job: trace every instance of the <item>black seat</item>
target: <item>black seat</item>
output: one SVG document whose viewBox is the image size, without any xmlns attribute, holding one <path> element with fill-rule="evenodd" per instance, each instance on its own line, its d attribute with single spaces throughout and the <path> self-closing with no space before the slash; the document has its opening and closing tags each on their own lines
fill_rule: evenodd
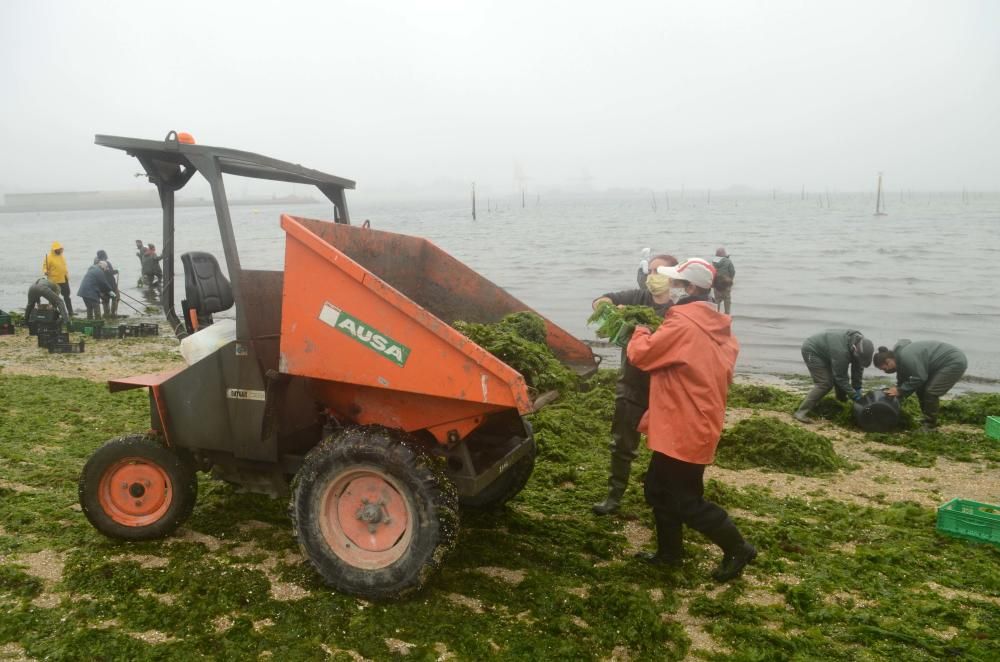
<svg viewBox="0 0 1000 662">
<path fill-rule="evenodd" d="M 216 258 L 208 252 L 189 252 L 181 255 L 181 259 L 185 275 L 185 300 L 182 304 L 186 310 L 196 311 L 200 327 L 211 323 L 211 314 L 221 312 L 233 307 L 234 301 L 230 283 L 222 273 Z"/>
</svg>

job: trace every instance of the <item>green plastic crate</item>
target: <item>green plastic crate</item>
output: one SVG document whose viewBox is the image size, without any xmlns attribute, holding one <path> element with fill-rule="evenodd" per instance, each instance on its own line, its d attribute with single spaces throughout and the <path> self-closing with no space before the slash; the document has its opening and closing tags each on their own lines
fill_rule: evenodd
<svg viewBox="0 0 1000 662">
<path fill-rule="evenodd" d="M 103 320 L 99 320 L 73 319 L 70 325 L 70 330 L 74 332 L 79 332 L 89 336 L 93 336 L 95 332 L 95 329 L 103 328 L 104 322 Z"/>
<path fill-rule="evenodd" d="M 940 533 L 972 541 L 989 543 L 1000 546 L 1000 506 L 982 503 L 970 500 L 956 498 L 949 501 L 938 508 L 937 521 L 937 529 Z"/>
<path fill-rule="evenodd" d="M 1000 416 L 989 416 L 986 418 L 985 431 L 985 435 L 993 439 L 1000 440 Z"/>
</svg>

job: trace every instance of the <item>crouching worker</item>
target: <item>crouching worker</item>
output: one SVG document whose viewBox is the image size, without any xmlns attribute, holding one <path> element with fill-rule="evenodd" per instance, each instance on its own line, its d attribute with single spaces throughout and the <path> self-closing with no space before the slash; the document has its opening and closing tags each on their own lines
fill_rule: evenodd
<svg viewBox="0 0 1000 662">
<path fill-rule="evenodd" d="M 59 285 L 51 281 L 46 277 L 41 277 L 28 289 L 28 302 L 25 311 L 25 321 L 30 321 L 33 312 L 40 299 L 45 299 L 54 307 L 59 311 L 61 323 L 69 325 L 70 319 L 66 306 L 61 296 L 61 291 Z"/>
<path fill-rule="evenodd" d="M 711 576 L 721 583 L 737 577 L 757 555 L 756 548 L 745 540 L 724 509 L 704 499 L 703 477 L 706 465 L 713 462 L 723 426 L 727 397 L 739 348 L 738 342 L 731 332 L 731 317 L 717 311 L 709 296 L 715 274 L 714 268 L 704 260 L 692 258 L 676 267 L 660 267 L 657 272 L 671 278 L 671 297 L 675 302 L 666 315 L 663 323 L 653 334 L 645 327 L 637 328 L 627 348 L 628 358 L 634 365 L 650 374 L 649 408 L 640 425 L 640 430 L 646 433 L 652 457 L 645 480 L 645 497 L 653 511 L 658 548 L 655 553 L 640 553 L 636 556 L 652 564 L 677 565 L 683 559 L 683 524 L 700 532 L 723 550 L 723 560 Z"/>
<path fill-rule="evenodd" d="M 78 289 L 77 294 L 85 303 L 87 314 L 87 319 L 101 319 L 101 299 L 106 296 L 110 298 L 114 297 L 114 291 L 110 285 L 107 274 L 110 268 L 106 261 L 100 261 L 88 268 L 88 269 Z"/>
<path fill-rule="evenodd" d="M 949 344 L 936 341 L 918 341 L 900 340 L 891 351 L 881 346 L 874 360 L 876 367 L 889 374 L 897 373 L 897 386 L 886 390 L 887 395 L 904 399 L 913 393 L 917 394 L 923 415 L 923 429 L 928 430 L 937 427 L 937 418 L 940 398 L 952 388 L 964 374 L 967 368 L 967 358 L 961 350 Z"/>
<path fill-rule="evenodd" d="M 863 369 L 871 365 L 874 348 L 871 340 L 865 338 L 859 330 L 830 329 L 809 337 L 802 345 L 802 357 L 815 384 L 793 415 L 799 422 L 810 423 L 808 415 L 831 389 L 835 389 L 837 399 L 844 402 L 849 398 L 856 401 L 861 399 Z"/>
</svg>

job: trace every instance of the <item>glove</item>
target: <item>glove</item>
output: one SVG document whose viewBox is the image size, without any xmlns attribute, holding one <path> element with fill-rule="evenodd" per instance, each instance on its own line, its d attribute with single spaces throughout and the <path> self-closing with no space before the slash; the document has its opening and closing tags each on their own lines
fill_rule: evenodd
<svg viewBox="0 0 1000 662">
<path fill-rule="evenodd" d="M 854 392 L 852 397 L 855 402 L 860 401 L 862 398 L 862 390 L 859 388 L 855 388 Z"/>
<path fill-rule="evenodd" d="M 641 251 L 641 258 L 639 268 L 643 273 L 648 274 L 649 272 L 649 260 L 651 253 L 651 248 L 647 247 Z"/>
</svg>

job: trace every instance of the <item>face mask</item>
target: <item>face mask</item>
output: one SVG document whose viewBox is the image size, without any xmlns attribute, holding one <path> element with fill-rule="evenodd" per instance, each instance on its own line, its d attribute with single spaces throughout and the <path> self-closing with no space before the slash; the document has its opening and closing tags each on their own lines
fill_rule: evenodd
<svg viewBox="0 0 1000 662">
<path fill-rule="evenodd" d="M 685 288 L 678 287 L 670 288 L 670 298 L 673 303 L 678 303 L 681 299 L 687 295 Z"/>
<path fill-rule="evenodd" d="M 646 277 L 646 281 L 645 285 L 648 291 L 655 296 L 665 294 L 670 288 L 670 277 L 657 273 L 651 273 Z"/>
</svg>

